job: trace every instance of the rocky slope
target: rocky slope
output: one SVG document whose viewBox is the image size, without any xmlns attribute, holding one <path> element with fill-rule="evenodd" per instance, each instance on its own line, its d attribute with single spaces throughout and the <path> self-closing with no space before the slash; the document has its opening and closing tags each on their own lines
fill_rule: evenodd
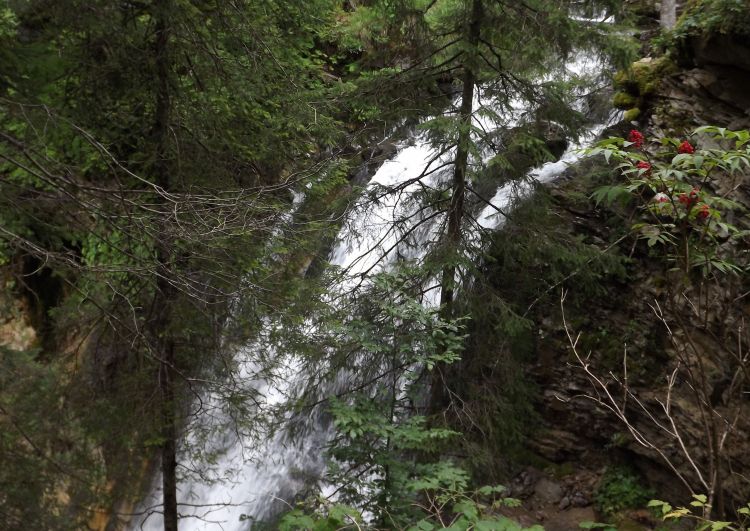
<svg viewBox="0 0 750 531">
<path fill-rule="evenodd" d="M 643 242 L 627 235 L 631 211 L 598 207 L 588 198 L 598 186 L 617 181 L 616 172 L 602 160 L 583 163 L 540 194 L 551 209 L 550 220 L 533 229 L 511 221 L 508 228 L 517 242 L 503 235 L 501 245 L 524 246 L 523 239 L 552 238 L 591 255 L 577 263 L 566 263 L 554 282 L 554 259 L 526 264 L 527 270 L 545 280 L 523 294 L 503 254 L 496 251 L 488 272 L 496 289 L 510 299 L 533 321 L 528 336 L 532 348 L 523 365 L 529 388 L 536 389 L 532 407 L 540 419 L 523 443 L 532 451 L 520 461 L 530 463 L 513 482 L 512 494 L 526 500 L 524 519 L 540 521 L 549 529 L 576 529 L 573 523 L 586 506 L 597 519 L 620 520 L 619 529 L 653 529 L 659 524 L 642 507 L 651 496 L 686 504 L 690 499 L 686 483 L 698 493 L 714 458 L 722 462 L 716 466 L 726 497 L 714 501 L 731 515 L 733 508 L 750 500 L 750 406 L 745 321 L 750 317 L 747 299 L 748 280 L 745 271 L 717 282 L 675 290 L 678 279 Z M 629 129 L 638 128 L 647 136 L 683 135 L 700 125 L 712 124 L 736 130 L 750 127 L 750 46 L 746 37 L 725 34 L 685 39 L 677 57 L 645 59 L 635 66 L 649 75 L 647 94 L 631 81 L 639 107 L 640 120 L 621 124 L 609 134 L 625 137 Z M 750 208 L 750 173 L 732 181 L 712 178 L 705 186 Z M 500 342 L 493 349 L 499 359 L 513 357 L 514 346 Z M 730 220 L 741 229 L 750 228 L 743 211 L 730 212 Z M 699 372 L 708 397 L 701 406 L 695 387 Z M 560 310 L 562 289 L 568 290 L 565 306 L 567 331 Z M 577 349 L 582 359 L 575 358 L 567 332 L 578 338 Z M 720 458 L 709 451 L 722 435 Z M 633 73 L 620 76 L 620 88 L 627 84 Z M 718 147 L 716 143 L 703 139 L 698 147 Z M 710 418 L 717 419 L 719 434 L 712 432 Z M 507 378 L 495 381 L 498 386 L 509 386 Z M 663 409 L 669 403 L 669 416 Z"/>
</svg>

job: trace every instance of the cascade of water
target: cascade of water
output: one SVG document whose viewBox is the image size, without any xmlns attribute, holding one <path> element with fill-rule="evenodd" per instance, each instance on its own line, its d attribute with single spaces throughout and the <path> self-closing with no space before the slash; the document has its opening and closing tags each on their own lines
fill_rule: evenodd
<svg viewBox="0 0 750 531">
<path fill-rule="evenodd" d="M 242 531 L 252 526 L 252 522 L 269 517 L 305 487 L 305 478 L 319 476 L 324 466 L 322 452 L 330 436 L 330 427 L 315 414 L 306 422 L 302 433 L 293 440 L 283 430 L 268 439 L 255 435 L 252 440 L 244 440 L 242 435 L 223 429 L 226 419 L 219 416 L 202 420 L 204 433 L 213 426 L 217 427 L 206 444 L 216 456 L 216 481 L 187 479 L 178 484 L 182 531 L 207 530 Z M 368 185 L 366 192 L 377 194 L 381 189 L 401 187 L 401 194 L 385 194 L 365 210 L 354 209 L 341 231 L 330 257 L 331 264 L 345 270 L 348 274 L 342 282 L 351 286 L 397 260 L 422 258 L 438 237 L 441 215 L 417 214 L 415 203 L 403 200 L 422 186 L 433 187 L 452 172 L 450 152 L 439 157 L 424 135 L 419 135 L 402 145 L 395 156 L 381 166 Z M 578 149 L 596 137 L 607 124 L 603 123 L 589 128 L 577 143 L 571 144 L 558 162 L 548 163 L 529 172 L 530 179 L 521 184 L 508 184 L 499 188 L 486 206 L 476 214 L 476 231 L 496 228 L 504 221 L 500 212 L 509 205 L 516 193 L 529 193 L 532 181 L 547 182 L 555 178 L 580 157 Z M 261 339 L 237 352 L 242 373 L 257 390 L 267 407 L 284 400 L 288 388 L 305 379 L 293 357 L 286 357 L 283 375 L 276 384 L 256 378 L 256 349 L 263 348 Z M 137 511 L 142 514 L 131 523 L 129 528 L 157 531 L 164 527 L 159 512 L 161 503 L 160 478 L 155 478 L 151 494 L 141 503 Z M 568 74 L 579 75 L 600 71 L 603 65 L 580 54 L 564 68 Z M 511 102 L 518 113 L 506 113 L 504 123 L 498 124 L 486 118 L 477 118 L 476 126 L 486 129 L 514 126 L 523 110 L 519 102 Z M 218 398 L 208 395 L 202 402 L 219 410 Z M 432 290 L 427 304 L 437 304 L 439 290 Z M 428 167 L 441 169 L 422 177 Z"/>
</svg>

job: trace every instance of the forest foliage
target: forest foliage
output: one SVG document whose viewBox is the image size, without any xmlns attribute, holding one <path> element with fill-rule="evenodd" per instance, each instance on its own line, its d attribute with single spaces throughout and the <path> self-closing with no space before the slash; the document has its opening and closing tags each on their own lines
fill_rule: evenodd
<svg viewBox="0 0 750 531">
<path fill-rule="evenodd" d="M 520 363 L 531 352 L 531 321 L 523 304 L 576 275 L 590 282 L 595 297 L 602 278 L 624 278 L 627 259 L 598 253 L 563 231 L 550 230 L 546 241 L 513 237 L 533 223 L 555 225 L 543 200 L 529 200 L 501 236 L 472 238 L 474 209 L 500 179 L 512 181 L 535 165 L 559 157 L 549 131 L 574 140 L 589 123 L 579 103 L 609 78 L 570 75 L 562 67 L 575 53 L 602 56 L 606 65 L 624 66 L 635 57 L 635 43 L 619 30 L 628 19 L 620 1 L 362 0 L 257 1 L 165 0 L 118 2 L 107 0 L 10 0 L 0 8 L 0 265 L 19 281 L 13 294 L 36 312 L 42 338 L 27 351 L 0 349 L 0 459 L 0 516 L 10 528 L 80 529 L 116 502 L 140 496 L 147 480 L 143 458 L 161 463 L 165 530 L 177 530 L 179 481 L 194 472 L 178 464 L 183 455 L 212 461 L 201 443 L 210 435 L 198 419 L 212 406 L 242 435 L 274 433 L 277 418 L 292 418 L 325 408 L 336 430 L 328 448 L 329 482 L 342 485 L 337 503 L 313 499 L 281 520 L 281 528 L 337 529 L 364 519 L 386 528 L 521 529 L 497 511 L 516 504 L 500 486 L 478 487 L 471 475 L 489 461 L 475 445 L 481 432 L 494 447 L 517 451 L 534 425 L 533 389 L 524 382 Z M 748 142 L 743 133 L 703 129 L 736 140 L 735 150 L 708 151 L 670 160 L 646 160 L 621 139 L 596 148 L 627 163 L 628 184 L 597 193 L 605 199 L 649 188 L 668 195 L 672 214 L 645 207 L 660 223 L 635 227 L 655 242 L 691 250 L 683 269 L 706 266 L 723 273 L 736 268 L 706 254 L 727 234 L 743 236 L 720 219 L 721 210 L 735 208 L 726 199 L 703 194 L 700 208 L 679 209 L 680 193 L 690 194 L 686 180 L 747 161 L 735 153 Z M 397 196 L 418 204 L 421 217 L 395 230 L 406 247 L 419 226 L 440 218 L 431 249 L 419 260 L 370 277 L 345 294 L 336 290 L 348 272 L 325 267 L 327 252 L 344 216 Z M 375 187 L 361 194 L 352 182 L 376 144 L 399 138 L 406 129 L 419 131 L 440 154 L 419 177 L 420 189 Z M 259 391 L 241 380 L 281 378 L 284 358 L 279 352 L 297 353 L 311 376 L 280 410 L 266 405 Z M 737 13 L 733 2 L 713 0 L 706 15 L 692 9 L 676 31 L 723 31 Z M 488 344 L 502 345 L 504 387 L 482 395 L 482 375 L 494 362 Z M 275 347 L 253 353 L 255 375 L 242 374 L 237 348 L 261 337 Z M 327 397 L 332 380 L 354 363 L 358 368 L 346 391 Z M 513 290 L 494 282 L 506 274 L 520 277 Z M 426 294 L 440 287 L 439 305 L 425 305 Z M 473 455 L 462 460 L 457 448 Z"/>
</svg>

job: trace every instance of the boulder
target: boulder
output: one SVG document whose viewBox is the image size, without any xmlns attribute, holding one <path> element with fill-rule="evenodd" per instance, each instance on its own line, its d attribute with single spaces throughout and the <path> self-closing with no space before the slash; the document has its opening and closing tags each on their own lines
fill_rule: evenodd
<svg viewBox="0 0 750 531">
<path fill-rule="evenodd" d="M 700 67 L 716 65 L 732 67 L 750 73 L 750 36 L 718 33 L 707 36 L 695 37 L 690 40 L 690 46 L 695 64 Z"/>
</svg>

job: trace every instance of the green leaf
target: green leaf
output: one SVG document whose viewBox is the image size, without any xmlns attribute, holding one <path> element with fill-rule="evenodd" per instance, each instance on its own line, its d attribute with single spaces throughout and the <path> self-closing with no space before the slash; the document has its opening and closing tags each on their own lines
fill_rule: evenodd
<svg viewBox="0 0 750 531">
<path fill-rule="evenodd" d="M 420 520 L 417 524 L 413 526 L 408 528 L 408 531 L 432 531 L 438 528 L 434 524 L 426 520 Z"/>
<path fill-rule="evenodd" d="M 284 515 L 284 516 L 279 523 L 279 531 L 288 531 L 308 529 L 313 529 L 315 525 L 315 522 L 312 517 L 305 515 L 301 510 L 294 510 Z"/>
<path fill-rule="evenodd" d="M 683 517 L 691 514 L 690 510 L 686 508 L 682 507 L 669 512 L 662 517 L 665 519 L 679 519 Z"/>
<path fill-rule="evenodd" d="M 498 494 L 503 492 L 507 490 L 505 486 L 499 485 L 493 486 L 484 486 L 478 489 L 477 492 L 478 494 L 483 495 Z"/>
<path fill-rule="evenodd" d="M 469 500 L 465 500 L 455 504 L 454 508 L 454 512 L 460 513 L 467 517 L 469 520 L 473 521 L 477 519 L 479 514 L 477 507 L 475 503 Z"/>
<path fill-rule="evenodd" d="M 625 203 L 632 199 L 632 194 L 625 186 L 619 185 L 613 185 L 611 186 L 604 186 L 597 189 L 591 196 L 598 205 L 603 202 L 610 205 L 618 201 Z"/>
</svg>

